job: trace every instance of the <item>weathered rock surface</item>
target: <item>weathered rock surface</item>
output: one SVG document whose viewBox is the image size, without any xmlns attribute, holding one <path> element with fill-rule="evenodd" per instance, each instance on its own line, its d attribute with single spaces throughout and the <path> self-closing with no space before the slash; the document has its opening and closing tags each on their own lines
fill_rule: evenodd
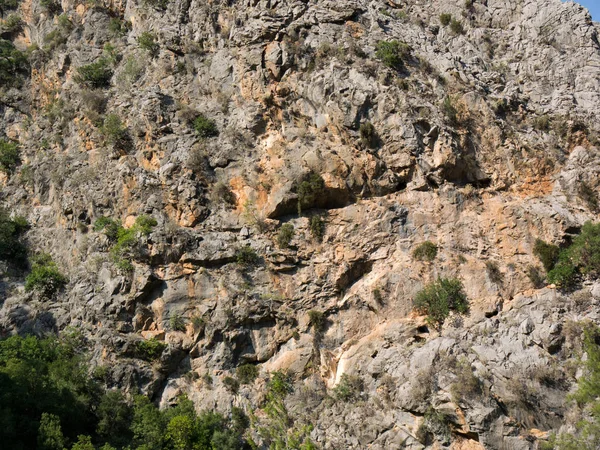
<svg viewBox="0 0 600 450">
<path fill-rule="evenodd" d="M 55 46 L 47 36 L 61 24 L 35 0 L 19 6 L 26 25 L 14 40 L 19 49 L 34 43 L 31 77 L 21 91 L 7 90 L 0 108 L 3 135 L 20 143 L 21 164 L 16 173 L 2 178 L 1 204 L 31 223 L 26 239 L 31 250 L 49 252 L 71 281 L 52 301 L 24 291 L 22 276 L 5 276 L 2 281 L 1 333 L 57 331 L 76 326 L 92 343 L 92 365 L 109 367 L 109 384 L 145 391 L 164 406 L 184 391 L 200 409 L 260 408 L 267 374 L 282 368 L 294 376 L 297 391 L 286 400 L 298 423 L 313 424 L 312 438 L 322 449 L 536 449 L 538 439 L 566 424 L 565 397 L 576 380 L 571 368 L 581 347 L 577 321 L 599 321 L 600 284 L 593 280 L 568 296 L 549 286 L 539 290 L 528 276 L 533 266 L 543 270 L 531 251 L 536 238 L 564 243 L 588 220 L 597 221 L 600 162 L 597 115 L 600 108 L 600 29 L 581 6 L 556 0 L 438 1 L 434 2 L 313 0 L 171 1 L 164 12 L 136 1 L 83 4 L 67 0 L 60 7 L 73 26 Z M 472 306 L 468 317 L 453 316 L 438 332 L 412 311 L 413 294 L 440 275 L 461 278 Z M 101 216 L 113 217 L 129 227 L 143 213 L 159 222 L 132 258 L 133 272 L 119 271 L 110 255 L 111 242 L 92 225 Z M 77 81 L 77 68 L 107 57 L 114 73 L 107 89 L 90 89 Z M 260 379 L 231 395 L 222 381 L 243 363 L 259 364 Z M 394 40 L 408 44 L 402 69 L 388 67 L 377 58 L 377 42 Z M 360 377 L 364 388 L 354 403 L 332 401 L 332 390 L 345 374 Z M 150 337 L 166 342 L 166 349 L 154 365 L 137 357 L 135 342 Z M 301 183 L 316 172 L 324 183 L 311 203 L 298 213 Z M 119 115 L 128 138 L 113 143 L 101 123 L 108 113 Z M 199 113 L 216 122 L 218 136 L 201 139 L 191 125 Z M 434 262 L 414 261 L 411 251 L 427 239 L 440 249 Z M 159 47 L 154 55 L 141 48 L 136 39 L 144 32 L 154 33 Z M 283 223 L 295 226 L 288 248 L 278 248 L 277 233 Z M 321 336 L 315 336 L 308 312 L 323 311 L 326 323 Z M 250 245 L 260 258 L 257 265 L 240 265 L 240 250 Z M 440 24 L 440 13 L 451 13 L 462 25 L 462 32 Z M 121 35 L 109 26 L 114 18 L 131 23 Z M 422 425 L 439 412 L 447 419 L 443 426 Z M 373 125 L 374 136 L 364 136 L 367 122 Z M 485 263 L 494 264 L 500 275 L 491 275 Z M 183 318 L 185 327 L 173 327 L 174 318 Z M 324 222 L 323 236 L 318 236 L 318 217 Z"/>
</svg>

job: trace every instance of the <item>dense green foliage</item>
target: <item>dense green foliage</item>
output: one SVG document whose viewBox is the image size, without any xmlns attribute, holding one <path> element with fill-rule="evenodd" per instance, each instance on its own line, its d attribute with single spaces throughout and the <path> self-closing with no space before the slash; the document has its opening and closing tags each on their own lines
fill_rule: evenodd
<svg viewBox="0 0 600 450">
<path fill-rule="evenodd" d="M 387 66 L 394 69 L 400 69 L 404 66 L 404 61 L 410 54 L 410 48 L 407 44 L 395 40 L 391 41 L 380 41 L 377 43 L 375 56 Z"/>
<path fill-rule="evenodd" d="M 176 406 L 160 411 L 144 395 L 128 399 L 119 391 L 103 392 L 83 362 L 85 344 L 77 334 L 70 334 L 60 339 L 13 336 L 0 342 L 0 442 L 9 443 L 11 450 L 39 449 L 44 450 L 103 450 L 118 449 L 145 450 L 238 450 L 248 448 L 242 437 L 249 423 L 243 411 L 236 408 L 230 420 L 218 414 L 207 412 L 197 415 L 190 400 L 182 397 Z"/>
<path fill-rule="evenodd" d="M 296 190 L 298 197 L 298 213 L 301 214 L 302 210 L 313 207 L 317 201 L 325 193 L 325 182 L 319 173 L 311 172 L 305 179 L 298 184 Z"/>
<path fill-rule="evenodd" d="M 464 313 L 468 312 L 469 306 L 467 297 L 463 290 L 463 286 L 460 280 L 453 278 L 439 278 L 434 282 L 429 284 L 416 294 L 414 301 L 414 305 L 416 309 L 428 315 L 427 320 L 431 325 L 441 326 L 450 313 L 450 311 L 455 311 L 459 313 Z"/>
<path fill-rule="evenodd" d="M 435 244 L 430 241 L 425 241 L 417 246 L 413 252 L 412 255 L 414 259 L 422 261 L 432 261 L 437 257 L 438 248 Z"/>
<path fill-rule="evenodd" d="M 109 65 L 109 61 L 104 58 L 100 58 L 97 62 L 77 68 L 77 74 L 74 80 L 81 84 L 84 84 L 92 88 L 105 88 L 110 86 L 110 82 L 113 75 L 113 72 Z"/>
<path fill-rule="evenodd" d="M 294 226 L 290 223 L 286 223 L 281 226 L 278 232 L 277 237 L 277 243 L 280 248 L 289 248 L 290 243 L 294 236 Z"/>
<path fill-rule="evenodd" d="M 22 82 L 22 77 L 19 75 L 23 75 L 27 72 L 29 65 L 25 54 L 14 47 L 12 42 L 4 39 L 0 39 L 0 88 L 16 86 L 18 87 Z"/>
<path fill-rule="evenodd" d="M 26 246 L 21 242 L 21 237 L 28 227 L 27 221 L 22 217 L 17 217 L 11 218 L 6 210 L 0 209 L 0 260 L 11 262 L 21 266 L 26 260 Z"/>
<path fill-rule="evenodd" d="M 60 271 L 50 255 L 46 254 L 39 254 L 33 258 L 31 271 L 27 276 L 25 280 L 25 291 L 35 291 L 39 293 L 42 298 L 51 298 L 63 287 L 67 284 L 68 280 Z"/>
<path fill-rule="evenodd" d="M 214 120 L 208 118 L 202 114 L 199 114 L 193 122 L 193 127 L 197 134 L 202 138 L 207 138 L 219 136 L 219 132 L 216 124 Z"/>
<path fill-rule="evenodd" d="M 600 275 L 600 224 L 595 224 L 588 222 L 583 225 L 580 235 L 574 238 L 572 244 L 567 248 L 560 250 L 556 263 L 552 269 L 548 272 L 548 281 L 555 284 L 564 289 L 570 289 L 574 287 L 578 279 L 579 275 L 587 275 L 596 276 Z"/>
</svg>

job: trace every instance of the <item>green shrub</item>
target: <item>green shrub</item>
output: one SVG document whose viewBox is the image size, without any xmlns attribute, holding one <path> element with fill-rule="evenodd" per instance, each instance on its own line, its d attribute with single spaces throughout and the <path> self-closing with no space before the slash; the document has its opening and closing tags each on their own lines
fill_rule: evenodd
<svg viewBox="0 0 600 450">
<path fill-rule="evenodd" d="M 551 271 L 554 266 L 558 260 L 560 250 L 558 246 L 551 244 L 549 244 L 538 238 L 535 241 L 533 249 L 533 254 L 538 257 L 547 272 Z"/>
<path fill-rule="evenodd" d="M 428 323 L 438 326 L 441 326 L 452 310 L 462 314 L 468 312 L 469 306 L 467 297 L 464 292 L 462 282 L 455 278 L 439 278 L 434 282 L 429 284 L 416 294 L 414 301 L 414 305 L 416 309 L 426 314 Z"/>
<path fill-rule="evenodd" d="M 443 26 L 447 26 L 451 23 L 452 19 L 452 15 L 448 13 L 441 13 L 439 17 L 440 22 Z"/>
<path fill-rule="evenodd" d="M 370 148 L 375 148 L 378 143 L 378 137 L 375 128 L 372 123 L 367 122 L 360 125 L 359 133 L 361 142 L 365 147 Z"/>
<path fill-rule="evenodd" d="M 234 378 L 230 376 L 226 376 L 225 378 L 224 376 L 223 382 L 227 390 L 231 393 L 236 394 L 239 390 L 240 385 L 239 381 Z"/>
<path fill-rule="evenodd" d="M 21 217 L 10 218 L 8 213 L 4 209 L 0 209 L 0 260 L 12 262 L 22 265 L 26 262 L 26 247 L 21 241 L 21 237 L 29 226 L 26 220 Z"/>
<path fill-rule="evenodd" d="M 77 68 L 77 74 L 74 78 L 76 82 L 87 85 L 92 88 L 105 88 L 110 86 L 110 82 L 113 75 L 113 72 L 109 65 L 109 61 L 105 58 L 100 58 L 97 62 Z"/>
<path fill-rule="evenodd" d="M 325 184 L 323 179 L 319 173 L 312 172 L 296 187 L 296 192 L 298 196 L 298 214 L 301 214 L 302 210 L 310 208 L 314 206 L 319 198 L 321 198 L 325 192 Z"/>
<path fill-rule="evenodd" d="M 39 254 L 34 258 L 31 271 L 27 276 L 25 280 L 25 289 L 27 292 L 36 291 L 44 298 L 51 298 L 63 287 L 67 284 L 68 280 L 59 270 L 56 264 L 48 254 Z"/>
<path fill-rule="evenodd" d="M 13 10 L 17 8 L 19 4 L 19 0 L 0 0 L 0 12 L 1 10 L 3 14 L 5 10 Z"/>
<path fill-rule="evenodd" d="M 453 18 L 450 23 L 450 27 L 451 31 L 455 34 L 460 35 L 464 34 L 465 32 L 464 28 L 461 22 Z"/>
<path fill-rule="evenodd" d="M 319 242 L 323 239 L 325 231 L 325 222 L 321 216 L 316 215 L 311 217 L 310 222 L 310 231 L 312 236 Z"/>
<path fill-rule="evenodd" d="M 172 313 L 169 319 L 170 329 L 174 331 L 185 332 L 186 330 L 186 324 L 184 318 L 182 317 L 177 313 Z"/>
<path fill-rule="evenodd" d="M 236 261 L 240 266 L 248 267 L 257 265 L 260 261 L 260 257 L 256 252 L 249 244 L 245 246 L 240 248 L 236 253 Z"/>
<path fill-rule="evenodd" d="M 143 32 L 137 39 L 139 47 L 146 51 L 153 56 L 157 54 L 159 50 L 159 45 L 156 41 L 156 35 L 152 33 L 148 32 Z"/>
<path fill-rule="evenodd" d="M 252 384 L 258 376 L 259 371 L 257 366 L 252 364 L 243 364 L 245 365 L 238 366 L 236 370 L 236 374 L 237 378 L 241 384 Z"/>
<path fill-rule="evenodd" d="M 102 126 L 100 130 L 104 137 L 107 142 L 113 144 L 120 144 L 124 142 L 127 138 L 127 127 L 123 123 L 120 118 L 117 114 L 108 114 L 105 118 Z"/>
<path fill-rule="evenodd" d="M 375 56 L 387 66 L 394 69 L 401 69 L 404 64 L 403 60 L 408 58 L 410 54 L 410 48 L 407 44 L 394 40 L 389 42 L 385 41 L 379 41 L 377 44 Z"/>
<path fill-rule="evenodd" d="M 12 174 L 20 162 L 20 156 L 19 147 L 17 143 L 10 142 L 4 139 L 0 139 L 0 168 L 3 172 L 8 174 Z"/>
<path fill-rule="evenodd" d="M 294 236 L 295 231 L 294 226 L 290 223 L 284 223 L 280 228 L 278 232 L 277 239 L 278 246 L 281 248 L 288 248 Z"/>
<path fill-rule="evenodd" d="M 138 357 L 147 361 L 151 362 L 156 360 L 160 358 L 163 352 L 167 346 L 165 343 L 154 338 L 149 339 L 137 341 L 136 346 L 136 353 Z"/>
<path fill-rule="evenodd" d="M 202 114 L 199 114 L 193 122 L 193 127 L 196 132 L 200 137 L 205 138 L 215 137 L 219 135 L 219 132 L 216 123 Z"/>
<path fill-rule="evenodd" d="M 355 401 L 359 399 L 364 387 L 363 380 L 358 376 L 345 373 L 341 377 L 339 383 L 333 388 L 334 397 L 338 400 L 345 402 Z"/>
<path fill-rule="evenodd" d="M 105 216 L 101 216 L 94 222 L 94 231 L 98 232 L 103 231 L 110 241 L 116 241 L 117 239 L 119 230 L 123 228 L 120 222 L 114 219 Z"/>
<path fill-rule="evenodd" d="M 21 30 L 22 26 L 23 26 L 23 22 L 20 16 L 16 14 L 10 14 L 5 20 L 1 27 L 2 31 L 9 33 L 14 33 Z"/>
<path fill-rule="evenodd" d="M 9 87 L 17 87 L 21 85 L 23 80 L 22 75 L 26 74 L 29 68 L 29 65 L 25 54 L 15 48 L 12 42 L 4 39 L 0 39 L 0 88 Z"/>
<path fill-rule="evenodd" d="M 309 318 L 309 322 L 313 329 L 314 333 L 322 333 L 325 329 L 327 320 L 324 313 L 320 311 L 312 310 L 308 312 Z"/>
<path fill-rule="evenodd" d="M 438 248 L 435 244 L 430 241 L 425 241 L 416 247 L 412 254 L 413 258 L 420 261 L 432 261 L 437 257 Z"/>
<path fill-rule="evenodd" d="M 157 225 L 157 221 L 153 218 L 145 215 L 140 215 L 136 220 L 133 226 L 129 228 L 124 228 L 120 225 L 117 231 L 117 237 L 115 245 L 111 249 L 111 255 L 115 263 L 120 270 L 127 272 L 132 271 L 134 267 L 130 261 L 136 256 L 136 250 L 138 249 L 140 237 L 149 235 L 153 227 Z"/>
</svg>

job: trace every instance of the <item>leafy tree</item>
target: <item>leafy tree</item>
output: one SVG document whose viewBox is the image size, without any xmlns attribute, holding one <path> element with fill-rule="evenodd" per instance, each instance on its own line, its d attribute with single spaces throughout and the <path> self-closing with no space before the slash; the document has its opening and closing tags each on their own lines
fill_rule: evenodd
<svg viewBox="0 0 600 450">
<path fill-rule="evenodd" d="M 71 447 L 71 450 L 95 450 L 95 448 L 93 444 L 92 443 L 91 437 L 86 435 L 79 435 L 78 438 L 77 442 Z"/>
<path fill-rule="evenodd" d="M 119 447 L 125 447 L 131 440 L 131 434 L 130 429 L 132 418 L 132 409 L 127 402 L 125 397 L 122 392 L 115 390 L 110 391 L 103 395 L 98 406 L 96 414 L 98 419 L 98 424 L 96 430 L 99 437 L 109 444 Z"/>
<path fill-rule="evenodd" d="M 60 419 L 59 417 L 53 414 L 46 413 L 42 413 L 38 434 L 38 438 L 37 442 L 39 450 L 63 450 L 65 444 L 65 440 L 61 430 Z"/>
</svg>

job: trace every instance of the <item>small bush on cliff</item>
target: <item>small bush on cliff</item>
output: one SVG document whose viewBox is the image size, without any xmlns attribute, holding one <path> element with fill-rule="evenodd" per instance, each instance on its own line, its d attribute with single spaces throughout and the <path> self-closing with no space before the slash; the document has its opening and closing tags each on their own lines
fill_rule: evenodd
<svg viewBox="0 0 600 450">
<path fill-rule="evenodd" d="M 288 248 L 294 236 L 295 231 L 294 230 L 294 226 L 290 223 L 286 223 L 281 226 L 278 232 L 277 239 L 277 243 L 280 248 Z"/>
<path fill-rule="evenodd" d="M 341 377 L 339 383 L 333 388 L 334 397 L 338 400 L 345 402 L 355 401 L 359 399 L 364 388 L 364 381 L 358 376 L 345 373 Z"/>
<path fill-rule="evenodd" d="M 68 280 L 60 271 L 50 255 L 46 254 L 38 254 L 33 260 L 32 269 L 25 281 L 25 291 L 37 291 L 43 298 L 51 298 L 63 287 L 67 284 Z"/>
<path fill-rule="evenodd" d="M 564 289 L 570 289 L 574 287 L 580 274 L 585 275 L 597 276 L 600 275 L 600 224 L 594 224 L 587 222 L 583 226 L 580 234 L 576 237 L 568 248 L 561 250 L 557 261 L 552 270 L 548 272 L 548 281 L 555 284 Z"/>
<path fill-rule="evenodd" d="M 438 248 L 435 244 L 430 241 L 425 241 L 416 247 L 412 254 L 413 258 L 420 261 L 433 261 L 436 257 L 438 252 Z"/>
<path fill-rule="evenodd" d="M 437 326 L 441 326 L 452 310 L 462 314 L 467 313 L 469 308 L 468 300 L 463 288 L 462 282 L 455 278 L 439 278 L 434 282 L 429 284 L 416 294 L 414 301 L 414 305 L 416 309 L 426 314 L 428 323 Z"/>
<path fill-rule="evenodd" d="M 439 17 L 440 23 L 444 26 L 448 26 L 450 23 L 452 19 L 452 15 L 448 13 L 441 13 Z"/>
<path fill-rule="evenodd" d="M 123 123 L 120 118 L 117 114 L 108 114 L 105 118 L 102 126 L 100 130 L 106 141 L 107 142 L 114 145 L 121 144 L 127 139 L 127 127 Z"/>
<path fill-rule="evenodd" d="M 202 114 L 199 114 L 193 122 L 193 127 L 196 132 L 200 137 L 205 138 L 215 137 L 219 135 L 219 132 L 215 121 L 208 118 Z"/>
<path fill-rule="evenodd" d="M 249 267 L 257 265 L 260 261 L 260 257 L 256 252 L 249 244 L 245 246 L 240 248 L 236 253 L 236 262 L 240 265 L 244 267 Z"/>
<path fill-rule="evenodd" d="M 376 57 L 380 60 L 387 66 L 394 69 L 401 69 L 404 64 L 403 60 L 409 57 L 410 53 L 410 48 L 407 44 L 394 40 L 392 41 L 378 41 L 376 49 Z"/>
<path fill-rule="evenodd" d="M 19 147 L 18 144 L 2 139 L 0 139 L 0 169 L 5 173 L 9 174 L 13 173 L 17 166 L 19 165 L 20 161 Z"/>
<path fill-rule="evenodd" d="M 259 371 L 257 366 L 253 364 L 244 364 L 236 368 L 236 374 L 237 378 L 241 384 L 249 384 L 253 383 L 258 376 Z"/>
<path fill-rule="evenodd" d="M 320 311 L 312 310 L 308 312 L 309 318 L 309 322 L 313 329 L 314 333 L 322 333 L 325 329 L 327 320 L 324 313 Z"/>
<path fill-rule="evenodd" d="M 147 51 L 150 55 L 154 56 L 158 53 L 159 49 L 159 45 L 156 41 L 156 35 L 152 33 L 148 32 L 144 32 L 140 34 L 137 40 L 139 45 L 142 49 Z"/>
<path fill-rule="evenodd" d="M 538 257 L 547 273 L 552 270 L 558 259 L 560 252 L 560 248 L 555 245 L 546 243 L 546 242 L 538 238 L 535 241 L 533 249 L 533 254 Z"/>
<path fill-rule="evenodd" d="M 377 147 L 378 141 L 379 140 L 375 128 L 371 122 L 367 122 L 362 124 L 361 124 L 359 129 L 360 139 L 361 142 L 365 147 L 373 149 L 373 148 Z"/>
<path fill-rule="evenodd" d="M 325 182 L 319 173 L 312 172 L 297 186 L 296 190 L 298 197 L 298 214 L 301 214 L 302 210 L 313 207 L 317 201 L 325 192 Z"/>
<path fill-rule="evenodd" d="M 325 222 L 321 216 L 316 215 L 311 217 L 310 222 L 310 231 L 313 238 L 320 242 L 323 238 L 325 233 Z"/>
<path fill-rule="evenodd" d="M 77 68 L 77 73 L 74 78 L 77 83 L 86 85 L 92 88 L 105 88 L 110 86 L 110 82 L 113 75 L 113 72 L 107 59 L 101 57 L 97 62 Z"/>
<path fill-rule="evenodd" d="M 154 338 L 151 339 L 138 341 L 136 344 L 136 352 L 138 357 L 147 361 L 151 362 L 159 359 L 163 352 L 167 346 L 165 343 Z"/>
</svg>

